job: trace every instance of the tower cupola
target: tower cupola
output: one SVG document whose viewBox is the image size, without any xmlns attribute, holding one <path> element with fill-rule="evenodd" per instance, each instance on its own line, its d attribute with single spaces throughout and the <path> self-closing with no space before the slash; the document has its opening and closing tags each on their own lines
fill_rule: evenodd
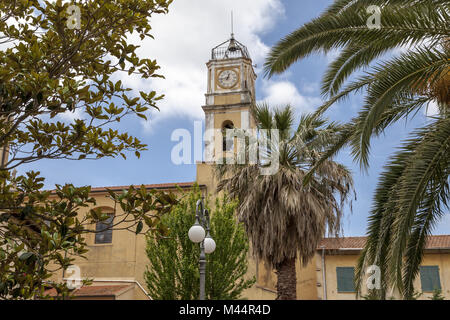
<svg viewBox="0 0 450 320">
<path fill-rule="evenodd" d="M 228 40 L 220 44 L 212 49 L 212 54 L 211 56 L 212 60 L 222 60 L 236 58 L 245 58 L 251 60 L 250 56 L 246 47 L 241 43 L 234 38 L 234 34 L 231 34 L 231 38 Z"/>
</svg>

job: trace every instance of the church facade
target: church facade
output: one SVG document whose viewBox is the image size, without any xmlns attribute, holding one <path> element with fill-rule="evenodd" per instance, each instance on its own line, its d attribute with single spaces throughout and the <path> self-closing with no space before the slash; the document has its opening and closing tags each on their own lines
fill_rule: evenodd
<svg viewBox="0 0 450 320">
<path fill-rule="evenodd" d="M 155 189 L 176 192 L 181 188 L 182 192 L 189 192 L 197 182 L 203 194 L 215 198 L 217 182 L 213 167 L 214 162 L 228 152 L 235 152 L 238 147 L 234 141 L 228 141 L 223 135 L 224 130 L 235 128 L 248 130 L 256 127 L 249 108 L 255 101 L 255 88 L 256 76 L 251 59 L 246 47 L 240 43 L 232 36 L 229 40 L 214 48 L 207 66 L 207 89 L 204 107 L 206 132 L 210 132 L 210 137 L 205 140 L 205 161 L 197 163 L 197 181 L 151 185 L 145 186 L 149 190 Z M 115 230 L 108 233 L 97 234 L 88 234 L 86 240 L 89 251 L 86 255 L 87 259 L 76 259 L 74 268 L 54 275 L 59 281 L 69 281 L 77 276 L 93 279 L 93 285 L 77 289 L 76 299 L 152 299 L 146 292 L 144 273 L 148 263 L 145 249 L 146 245 L 145 236 L 141 234 L 137 235 L 125 230 Z M 354 299 L 355 295 L 353 291 L 342 292 L 342 275 L 336 273 L 339 268 L 352 268 L 356 263 L 357 257 L 356 253 L 360 250 L 361 243 L 353 250 L 326 240 L 318 249 L 316 256 L 306 268 L 297 263 L 297 289 L 298 299 Z M 274 299 L 276 295 L 276 275 L 262 263 L 249 256 L 249 266 L 248 277 L 256 276 L 257 284 L 244 292 L 244 297 L 250 299 Z M 450 269 L 450 256 L 444 247 L 450 247 L 450 238 L 439 247 L 439 255 L 429 261 L 439 266 L 442 274 L 441 283 L 443 288 L 450 290 L 450 276 L 442 272 Z M 114 214 L 114 204 L 108 197 L 106 187 L 92 188 L 92 195 L 97 201 L 96 206 Z M 119 192 L 128 186 L 120 186 L 107 188 Z"/>
</svg>

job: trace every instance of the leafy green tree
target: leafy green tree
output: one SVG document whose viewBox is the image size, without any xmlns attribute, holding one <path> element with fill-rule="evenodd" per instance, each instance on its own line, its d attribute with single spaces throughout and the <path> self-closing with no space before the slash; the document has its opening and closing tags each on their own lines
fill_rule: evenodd
<svg viewBox="0 0 450 320">
<path fill-rule="evenodd" d="M 265 163 L 252 164 L 248 161 L 244 164 L 227 164 L 218 166 L 220 178 L 219 190 L 224 190 L 239 201 L 237 212 L 239 219 L 243 222 L 251 243 L 255 257 L 275 269 L 277 274 L 277 300 L 297 300 L 296 261 L 297 257 L 304 266 L 313 258 L 319 243 L 326 233 L 337 235 L 341 230 L 342 209 L 353 188 L 351 173 L 342 165 L 332 160 L 325 161 L 315 174 L 308 185 L 303 184 L 305 175 L 326 147 L 333 142 L 340 127 L 308 114 L 301 117 L 298 127 L 293 130 L 294 116 L 292 109 L 288 106 L 273 111 L 264 104 L 251 109 L 258 129 L 270 130 L 277 129 L 279 133 L 279 143 L 271 143 L 260 155 L 274 155 L 279 162 L 279 169 L 271 175 L 261 175 L 261 168 Z"/>
<path fill-rule="evenodd" d="M 433 294 L 431 298 L 430 296 L 430 300 L 445 300 L 445 296 L 442 294 L 442 290 L 438 289 L 437 289 L 433 291 Z"/>
<path fill-rule="evenodd" d="M 91 230 L 88 225 L 108 218 L 99 210 L 88 210 L 87 216 L 81 216 L 78 211 L 95 206 L 95 200 L 89 195 L 90 187 L 77 188 L 70 184 L 59 186 L 52 192 L 43 190 L 44 178 L 37 172 L 29 172 L 16 177 L 12 169 L 44 159 L 62 159 L 79 160 L 121 156 L 125 158 L 127 152 L 134 152 L 137 157 L 147 147 L 136 138 L 114 128 L 114 124 L 131 115 L 144 118 L 147 110 L 156 108 L 156 104 L 162 97 L 154 91 L 141 92 L 136 96 L 117 79 L 120 73 L 136 75 L 144 79 L 162 76 L 156 73 L 159 68 L 155 60 L 139 57 L 136 52 L 138 46 L 131 44 L 129 38 L 132 33 L 143 39 L 151 37 L 150 17 L 167 12 L 171 0 L 112 0 L 74 1 L 70 4 L 61 1 L 27 0 L 5 0 L 0 2 L 0 44 L 4 49 L 0 51 L 0 152 L 2 156 L 0 166 L 0 299 L 28 299 L 42 296 L 45 288 L 54 287 L 64 296 L 69 292 L 66 284 L 53 283 L 49 279 L 54 271 L 67 268 L 76 256 L 82 256 L 86 251 L 84 235 Z M 117 216 L 117 223 L 125 223 L 119 227 L 140 233 L 146 223 L 155 232 L 163 229 L 158 219 L 175 201 L 173 195 L 132 188 L 119 194 L 111 193 L 110 197 L 124 213 Z M 74 121 L 62 121 L 60 115 L 74 113 Z"/>
<path fill-rule="evenodd" d="M 147 240 L 147 254 L 150 263 L 145 273 L 145 277 L 150 296 L 157 300 L 196 300 L 199 296 L 199 256 L 200 252 L 199 245 L 192 242 L 188 236 L 188 232 L 195 220 L 196 201 L 202 197 L 199 188 L 187 195 L 178 205 L 174 206 L 171 212 L 162 218 L 163 225 L 169 228 L 169 236 L 164 238 L 148 235 Z M 211 217 L 211 235 L 217 246 L 215 251 L 211 254 L 207 254 L 206 281 L 206 299 L 213 300 L 219 300 L 240 299 L 243 291 L 253 285 L 256 280 L 244 278 L 248 268 L 247 254 L 249 249 L 248 242 L 243 226 L 237 223 L 233 215 L 237 206 L 237 202 L 231 202 L 225 197 L 216 200 L 216 208 Z"/>
<path fill-rule="evenodd" d="M 414 296 L 413 283 L 419 272 L 427 237 L 448 209 L 449 196 L 450 140 L 450 27 L 450 3 L 446 0 L 337 0 L 322 14 L 282 39 L 272 50 L 266 62 L 267 75 L 281 73 L 296 61 L 316 52 L 327 52 L 333 49 L 340 49 L 339 56 L 330 64 L 322 81 L 322 94 L 329 100 L 316 111 L 319 116 L 334 104 L 357 92 L 364 92 L 364 102 L 358 115 L 345 125 L 336 144 L 330 147 L 316 166 L 330 156 L 335 154 L 345 146 L 349 146 L 355 159 L 364 169 L 369 166 L 370 145 L 372 137 L 381 135 L 391 124 L 424 111 L 430 103 L 437 103 L 437 112 L 422 128 L 415 130 L 390 160 L 380 178 L 369 219 L 368 240 L 362 253 L 357 272 L 358 288 L 363 281 L 364 271 L 367 266 L 375 264 L 381 268 L 382 284 L 381 296 L 385 297 L 388 287 L 396 287 L 407 300 Z M 379 6 L 380 25 L 371 24 L 371 15 L 378 11 L 372 6 Z M 402 48 L 402 53 L 393 54 L 395 49 Z M 351 75 L 354 80 L 347 82 Z M 367 11 L 371 5 L 373 11 Z"/>
</svg>

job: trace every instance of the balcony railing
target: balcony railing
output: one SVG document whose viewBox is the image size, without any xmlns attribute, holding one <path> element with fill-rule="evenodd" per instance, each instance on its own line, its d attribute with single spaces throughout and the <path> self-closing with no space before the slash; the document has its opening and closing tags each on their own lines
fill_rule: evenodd
<svg viewBox="0 0 450 320">
<path fill-rule="evenodd" d="M 245 58 L 250 59 L 250 56 L 246 47 L 233 38 L 219 45 L 212 50 L 212 60 L 218 60 L 234 58 Z"/>
</svg>

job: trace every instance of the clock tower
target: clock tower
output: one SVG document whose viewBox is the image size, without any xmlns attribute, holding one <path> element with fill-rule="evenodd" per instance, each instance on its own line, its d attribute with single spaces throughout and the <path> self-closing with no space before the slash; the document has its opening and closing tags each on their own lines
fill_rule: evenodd
<svg viewBox="0 0 450 320">
<path fill-rule="evenodd" d="M 214 190 L 216 183 L 212 183 L 215 178 L 211 166 L 216 161 L 227 153 L 236 151 L 236 144 L 231 141 L 227 141 L 224 134 L 225 130 L 234 128 L 247 130 L 255 128 L 255 123 L 251 114 L 250 109 L 255 100 L 255 86 L 256 76 L 250 56 L 246 47 L 234 38 L 233 33 L 230 39 L 212 49 L 210 61 L 206 64 L 208 69 L 207 78 L 207 89 L 205 105 L 202 107 L 205 114 L 205 127 L 206 131 L 205 144 L 205 161 L 197 164 L 197 183 L 207 185 L 209 193 L 215 194 Z"/>
<path fill-rule="evenodd" d="M 206 97 L 206 103 L 203 107 L 205 114 L 205 125 L 206 131 L 224 132 L 227 129 L 237 128 L 246 130 L 254 127 L 254 122 L 250 113 L 250 107 L 255 101 L 255 87 L 256 75 L 254 71 L 252 61 L 246 47 L 236 40 L 235 41 L 233 33 L 230 39 L 212 49 L 211 60 L 207 63 L 208 73 L 208 82 Z M 227 152 L 232 150 L 227 150 L 224 142 L 217 138 L 208 140 L 214 140 L 214 149 L 209 144 L 213 141 L 206 141 L 205 145 L 206 153 L 213 153 L 206 156 L 206 161 L 213 161 L 222 155 L 222 152 Z M 234 148 L 231 142 L 228 147 Z"/>
</svg>

